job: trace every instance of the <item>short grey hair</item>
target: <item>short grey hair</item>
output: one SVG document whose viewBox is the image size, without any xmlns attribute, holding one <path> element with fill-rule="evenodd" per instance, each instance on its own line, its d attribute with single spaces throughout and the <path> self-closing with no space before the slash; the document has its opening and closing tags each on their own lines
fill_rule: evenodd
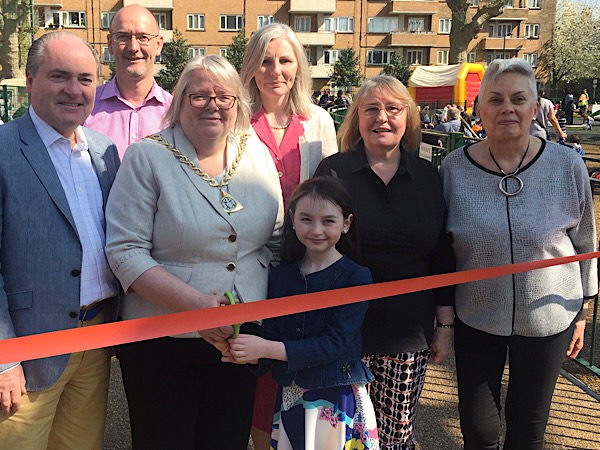
<svg viewBox="0 0 600 450">
<path fill-rule="evenodd" d="M 232 88 L 237 98 L 236 102 L 237 114 L 236 120 L 234 126 L 233 135 L 246 130 L 250 127 L 250 107 L 249 96 L 241 81 L 240 77 L 235 69 L 227 60 L 220 56 L 216 55 L 208 55 L 194 58 L 188 62 L 181 73 L 173 92 L 173 100 L 163 119 L 163 126 L 173 126 L 180 123 L 180 115 L 183 102 L 188 100 L 186 98 L 186 92 L 187 87 L 196 75 L 198 71 L 204 70 L 217 79 L 220 84 L 224 87 Z"/>
<path fill-rule="evenodd" d="M 455 120 L 460 119 L 461 115 L 461 111 L 457 108 L 449 108 L 447 112 L 447 116 L 448 120 Z"/>
<path fill-rule="evenodd" d="M 42 35 L 42 36 L 34 41 L 29 50 L 26 65 L 26 74 L 33 76 L 35 76 L 43 63 L 45 58 L 47 42 L 64 39 L 74 39 L 79 41 L 89 48 L 94 58 L 96 65 L 96 77 L 99 78 L 99 72 L 100 64 L 98 52 L 96 50 L 91 44 L 75 34 L 61 30 Z"/>
<path fill-rule="evenodd" d="M 512 58 L 508 59 L 498 59 L 494 60 L 490 63 L 485 71 L 480 87 L 479 96 L 485 91 L 487 85 L 490 81 L 494 82 L 502 75 L 506 73 L 514 73 L 522 75 L 527 79 L 528 86 L 533 98 L 537 100 L 538 96 L 538 92 L 535 75 L 530 63 L 521 58 Z"/>
<path fill-rule="evenodd" d="M 241 77 L 244 84 L 248 89 L 254 114 L 262 107 L 262 101 L 259 90 L 254 77 L 261 67 L 269 44 L 274 39 L 282 38 L 292 46 L 297 62 L 298 67 L 294 83 L 290 93 L 289 100 L 291 111 L 308 119 L 311 115 L 312 101 L 312 80 L 308 63 L 304 48 L 291 28 L 285 24 L 277 23 L 271 23 L 254 32 L 246 48 L 241 71 Z"/>
</svg>

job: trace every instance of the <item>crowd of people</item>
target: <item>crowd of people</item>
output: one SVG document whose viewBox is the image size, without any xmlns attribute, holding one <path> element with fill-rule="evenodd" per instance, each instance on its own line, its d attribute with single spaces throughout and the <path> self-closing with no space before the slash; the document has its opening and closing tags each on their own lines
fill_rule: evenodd
<svg viewBox="0 0 600 450">
<path fill-rule="evenodd" d="M 248 43 L 240 76 L 226 59 L 215 55 L 195 57 L 184 68 L 171 96 L 155 83 L 151 66 L 164 45 L 152 13 L 138 4 L 121 8 L 110 25 L 109 52 L 115 56 L 116 74 L 112 82 L 97 88 L 99 58 L 91 44 L 65 31 L 48 32 L 31 45 L 26 67 L 30 106 L 23 116 L 0 127 L 0 284 L 0 339 L 249 302 L 336 289 L 589 252 L 596 248 L 593 208 L 586 168 L 578 154 L 529 132 L 534 116 L 561 125 L 540 106 L 534 74 L 529 64 L 519 59 L 492 61 L 485 73 L 475 109 L 488 138 L 453 151 L 438 169 L 416 155 L 424 129 L 433 127 L 426 107 L 420 109 L 400 80 L 384 75 L 367 78 L 352 98 L 341 90 L 333 100 L 327 90 L 316 103 L 304 47 L 288 25 L 273 23 L 255 32 Z M 256 450 L 369 448 L 386 450 L 415 449 L 416 413 L 428 366 L 456 353 L 461 428 L 466 449 L 498 449 L 500 440 L 500 384 L 506 360 L 511 363 L 507 396 L 505 448 L 542 449 L 553 389 L 564 357 L 573 358 L 581 351 L 589 301 L 598 291 L 595 259 L 534 271 L 289 315 L 88 351 L 0 365 L 0 448 L 102 449 L 111 355 L 119 358 L 129 410 L 133 449 L 246 449 L 251 437 Z M 447 132 L 461 130 L 461 109 L 449 104 L 435 129 Z M 338 135 L 327 109 L 329 102 L 349 108 Z"/>
</svg>

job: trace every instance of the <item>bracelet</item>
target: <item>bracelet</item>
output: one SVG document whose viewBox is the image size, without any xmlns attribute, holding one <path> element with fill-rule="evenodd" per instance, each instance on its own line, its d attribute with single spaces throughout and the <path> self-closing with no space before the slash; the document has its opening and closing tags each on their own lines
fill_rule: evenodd
<svg viewBox="0 0 600 450">
<path fill-rule="evenodd" d="M 454 323 L 448 324 L 446 324 L 438 322 L 436 325 L 437 328 L 446 328 L 453 329 L 454 327 Z"/>
</svg>

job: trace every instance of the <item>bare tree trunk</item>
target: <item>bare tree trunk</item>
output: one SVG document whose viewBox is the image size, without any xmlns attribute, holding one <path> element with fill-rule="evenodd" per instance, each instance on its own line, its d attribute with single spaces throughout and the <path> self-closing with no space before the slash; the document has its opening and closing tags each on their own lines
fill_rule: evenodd
<svg viewBox="0 0 600 450">
<path fill-rule="evenodd" d="M 27 4 L 22 0 L 3 0 L 1 3 L 1 21 L 0 25 L 2 29 L 2 46 L 0 49 L 0 64 L 2 64 L 2 70 L 0 73 L 0 78 L 20 78 L 24 76 L 23 72 L 19 65 L 19 29 L 22 25 L 22 21 L 26 20 L 28 11 Z"/>
</svg>

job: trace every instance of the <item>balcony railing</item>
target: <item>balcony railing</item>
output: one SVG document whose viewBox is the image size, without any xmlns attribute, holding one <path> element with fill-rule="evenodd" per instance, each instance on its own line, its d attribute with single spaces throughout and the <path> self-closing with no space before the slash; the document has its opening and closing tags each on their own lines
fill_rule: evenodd
<svg viewBox="0 0 600 450">
<path fill-rule="evenodd" d="M 123 6 L 127 6 L 131 4 L 138 4 L 147 8 L 151 10 L 173 10 L 173 0 L 123 0 Z"/>
<path fill-rule="evenodd" d="M 289 13 L 332 13 L 336 12 L 336 0 L 290 0 L 290 4 Z"/>
<path fill-rule="evenodd" d="M 428 47 L 437 46 L 438 42 L 438 34 L 434 32 L 416 31 L 418 32 L 400 31 L 391 32 L 391 37 L 390 46 L 423 46 Z"/>
<path fill-rule="evenodd" d="M 308 32 L 296 32 L 296 34 L 303 46 L 321 46 L 330 47 L 335 45 L 335 33 Z"/>
</svg>

